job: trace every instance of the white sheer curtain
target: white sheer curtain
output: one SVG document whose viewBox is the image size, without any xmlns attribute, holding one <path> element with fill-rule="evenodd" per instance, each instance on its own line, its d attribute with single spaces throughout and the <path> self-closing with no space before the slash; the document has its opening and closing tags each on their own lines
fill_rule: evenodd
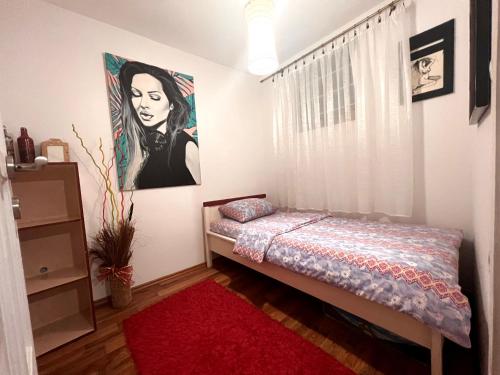
<svg viewBox="0 0 500 375">
<path fill-rule="evenodd" d="M 317 209 L 335 212 L 380 213 L 396 216 L 411 216 L 413 203 L 413 145 L 411 125 L 411 99 L 408 22 L 406 8 L 401 3 L 392 13 L 388 10 L 376 18 L 354 30 L 344 39 L 339 39 L 329 46 L 274 78 L 274 145 L 278 168 L 277 188 L 280 207 L 303 209 Z"/>
</svg>

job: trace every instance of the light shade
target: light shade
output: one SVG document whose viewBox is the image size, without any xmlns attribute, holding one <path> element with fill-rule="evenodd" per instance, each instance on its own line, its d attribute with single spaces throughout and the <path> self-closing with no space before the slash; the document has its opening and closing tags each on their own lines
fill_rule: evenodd
<svg viewBox="0 0 500 375">
<path fill-rule="evenodd" d="M 248 39 L 248 69 L 250 73 L 258 75 L 263 75 L 271 73 L 278 69 L 279 65 L 276 50 L 273 23 L 273 4 L 272 0 L 249 0 L 245 8 L 245 15 L 247 23 Z"/>
</svg>

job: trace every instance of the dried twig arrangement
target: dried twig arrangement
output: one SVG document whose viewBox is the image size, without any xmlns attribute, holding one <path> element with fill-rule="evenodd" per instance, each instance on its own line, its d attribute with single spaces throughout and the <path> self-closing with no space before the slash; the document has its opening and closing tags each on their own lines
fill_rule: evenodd
<svg viewBox="0 0 500 375">
<path fill-rule="evenodd" d="M 117 153 L 117 147 L 121 159 L 117 165 L 122 165 L 124 154 L 120 148 L 119 142 L 115 142 L 114 152 L 108 163 L 104 152 L 101 138 L 99 138 L 99 146 L 100 162 L 97 161 L 87 147 L 73 124 L 72 129 L 81 146 L 85 152 L 90 158 L 103 180 L 105 188 L 102 204 L 102 227 L 95 236 L 90 250 L 90 254 L 95 262 L 99 263 L 99 273 L 98 278 L 102 280 L 114 277 L 120 280 L 124 284 L 129 286 L 132 282 L 132 267 L 129 263 L 132 256 L 132 243 L 135 232 L 135 228 L 132 220 L 134 204 L 132 200 L 133 194 L 131 194 L 127 216 L 125 218 L 125 203 L 124 194 L 121 189 L 119 193 L 120 196 L 118 204 L 117 195 L 114 191 L 110 175 Z"/>
</svg>

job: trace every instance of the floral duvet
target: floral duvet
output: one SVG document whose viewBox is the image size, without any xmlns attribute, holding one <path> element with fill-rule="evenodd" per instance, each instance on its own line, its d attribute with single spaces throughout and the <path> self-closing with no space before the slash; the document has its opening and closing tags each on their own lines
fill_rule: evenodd
<svg viewBox="0 0 500 375">
<path fill-rule="evenodd" d="M 468 300 L 461 292 L 458 282 L 458 252 L 462 239 L 462 231 L 436 228 L 419 225 L 397 224 L 339 218 L 313 213 L 283 213 L 279 212 L 244 224 L 236 223 L 231 220 L 223 219 L 211 225 L 211 230 L 237 239 L 233 252 L 257 262 L 267 261 L 347 290 L 357 295 L 407 314 L 438 330 L 447 338 L 465 347 L 470 347 L 469 337 L 471 312 Z"/>
</svg>

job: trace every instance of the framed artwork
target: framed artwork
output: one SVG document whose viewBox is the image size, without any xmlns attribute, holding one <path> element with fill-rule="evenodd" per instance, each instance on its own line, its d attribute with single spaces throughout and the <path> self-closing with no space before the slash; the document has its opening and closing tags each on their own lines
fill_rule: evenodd
<svg viewBox="0 0 500 375">
<path fill-rule="evenodd" d="M 41 155 L 46 157 L 48 160 L 48 162 L 69 162 L 69 148 L 68 143 L 62 141 L 62 140 L 54 138 L 49 139 L 49 140 L 42 142 L 40 146 L 41 148 Z"/>
<path fill-rule="evenodd" d="M 453 19 L 440 25 L 414 36 L 410 38 L 412 94 L 412 101 L 414 102 L 451 93 L 454 91 L 454 38 L 455 20 Z"/>
<path fill-rule="evenodd" d="M 120 190 L 132 190 L 180 186 L 201 184 L 198 144 L 198 136 L 194 95 L 194 80 L 192 76 L 114 55 L 109 53 L 104 53 L 104 61 L 115 153 L 115 162 Z"/>
<path fill-rule="evenodd" d="M 470 54 L 469 111 L 470 117 L 468 122 L 472 125 L 479 124 L 483 116 L 488 110 L 491 100 L 491 87 L 490 66 L 492 50 L 492 0 L 470 0 Z"/>
</svg>

